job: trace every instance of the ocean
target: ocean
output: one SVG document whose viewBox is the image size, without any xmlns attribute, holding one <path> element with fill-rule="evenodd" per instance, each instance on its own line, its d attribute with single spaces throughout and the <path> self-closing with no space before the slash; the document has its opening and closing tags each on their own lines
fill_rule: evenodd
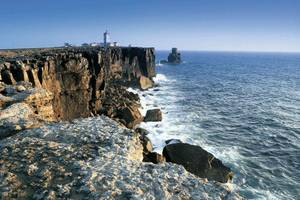
<svg viewBox="0 0 300 200">
<path fill-rule="evenodd" d="M 285 53 L 250 53 L 216 52 L 181 52 L 184 63 L 178 65 L 158 64 L 156 81 L 158 87 L 139 93 L 143 108 L 143 115 L 149 108 L 161 108 L 163 115 L 163 122 L 154 122 L 142 123 L 141 126 L 149 130 L 151 139 L 157 152 L 162 152 L 165 140 L 175 138 L 188 143 L 199 145 L 216 156 L 232 169 L 235 174 L 233 185 L 234 190 L 246 199 L 300 199 L 300 54 Z M 157 52 L 156 60 L 166 59 L 168 52 Z"/>
</svg>

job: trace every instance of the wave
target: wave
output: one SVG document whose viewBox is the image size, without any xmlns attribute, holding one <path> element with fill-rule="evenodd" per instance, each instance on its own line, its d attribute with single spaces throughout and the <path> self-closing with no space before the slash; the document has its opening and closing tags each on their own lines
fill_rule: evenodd
<svg viewBox="0 0 300 200">
<path fill-rule="evenodd" d="M 156 64 L 157 68 L 158 67 L 165 65 L 163 64 L 159 62 L 159 63 Z"/>
<path fill-rule="evenodd" d="M 160 82 L 165 81 L 163 82 L 168 81 L 169 81 L 167 77 L 165 75 L 161 74 L 158 74 L 153 78 L 154 82 Z"/>
</svg>

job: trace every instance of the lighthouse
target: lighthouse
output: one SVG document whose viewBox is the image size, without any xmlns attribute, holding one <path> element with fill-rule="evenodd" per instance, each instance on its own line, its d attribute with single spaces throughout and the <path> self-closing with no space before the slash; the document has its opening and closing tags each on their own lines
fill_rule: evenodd
<svg viewBox="0 0 300 200">
<path fill-rule="evenodd" d="M 105 31 L 103 35 L 104 39 L 104 42 L 103 43 L 105 47 L 110 46 L 110 35 L 108 31 Z"/>
</svg>

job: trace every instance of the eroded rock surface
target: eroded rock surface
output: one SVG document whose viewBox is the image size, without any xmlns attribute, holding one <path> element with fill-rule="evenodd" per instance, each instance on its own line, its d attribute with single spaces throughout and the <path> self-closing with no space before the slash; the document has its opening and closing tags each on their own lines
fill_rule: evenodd
<svg viewBox="0 0 300 200">
<path fill-rule="evenodd" d="M 32 88 L 30 84 L 25 83 L 19 84 L 15 85 L 3 85 L 4 89 L 3 95 L 0 92 L 0 139 L 1 139 L 16 133 L 21 130 L 38 127 L 45 122 L 51 122 L 55 121 L 54 111 L 52 106 L 53 94 L 44 89 L 40 88 Z"/>
<path fill-rule="evenodd" d="M 138 135 L 129 129 L 121 128 L 117 123 L 106 117 L 102 116 L 93 118 L 78 119 L 70 123 L 60 123 L 23 131 L 18 134 L 0 141 L 0 199 L 128 199 L 239 199 L 238 195 L 230 191 L 230 185 L 208 182 L 189 173 L 182 166 L 166 163 L 157 165 L 142 162 L 143 147 L 140 142 Z"/>
<path fill-rule="evenodd" d="M 80 117 L 87 117 L 93 115 L 100 114 L 102 111 L 103 102 L 107 100 L 106 97 L 111 85 L 116 86 L 112 82 L 127 86 L 132 85 L 140 88 L 139 81 L 141 76 L 150 80 L 156 75 L 155 70 L 155 53 L 153 48 L 125 48 L 118 47 L 105 49 L 98 47 L 90 47 L 86 48 L 66 48 L 14 50 L 15 51 L 1 52 L 0 57 L 0 81 L 8 85 L 14 85 L 21 81 L 31 82 L 34 88 L 43 88 L 53 94 L 53 107 L 56 120 L 69 120 Z"/>
</svg>

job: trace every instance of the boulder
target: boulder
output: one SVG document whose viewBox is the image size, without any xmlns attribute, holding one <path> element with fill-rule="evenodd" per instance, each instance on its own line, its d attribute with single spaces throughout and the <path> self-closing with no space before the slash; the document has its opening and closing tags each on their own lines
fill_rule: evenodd
<svg viewBox="0 0 300 200">
<path fill-rule="evenodd" d="M 133 107 L 123 107 L 119 109 L 118 108 L 117 114 L 117 118 L 121 120 L 128 128 L 133 128 L 139 123 L 143 120 L 143 118 L 141 114 L 138 109 L 139 108 Z"/>
<path fill-rule="evenodd" d="M 152 122 L 157 121 L 162 121 L 162 113 L 160 109 L 151 109 L 153 110 L 148 110 L 144 119 L 145 122 L 154 121 Z"/>
<path fill-rule="evenodd" d="M 26 90 L 26 88 L 22 85 L 17 85 L 16 88 L 17 92 L 21 92 Z"/>
<path fill-rule="evenodd" d="M 164 147 L 163 151 L 163 155 L 166 159 L 166 161 L 178 164 L 183 165 L 186 170 L 202 178 L 206 178 L 209 180 L 217 181 L 222 183 L 231 182 L 232 178 L 233 178 L 233 174 L 230 169 L 224 165 L 220 160 L 216 158 L 210 153 L 198 146 L 192 145 L 185 143 L 177 143 L 175 144 L 171 144 Z"/>
<path fill-rule="evenodd" d="M 144 76 L 140 76 L 139 81 L 139 86 L 142 90 L 146 90 L 152 87 L 153 87 L 154 83 L 152 80 Z"/>
</svg>

